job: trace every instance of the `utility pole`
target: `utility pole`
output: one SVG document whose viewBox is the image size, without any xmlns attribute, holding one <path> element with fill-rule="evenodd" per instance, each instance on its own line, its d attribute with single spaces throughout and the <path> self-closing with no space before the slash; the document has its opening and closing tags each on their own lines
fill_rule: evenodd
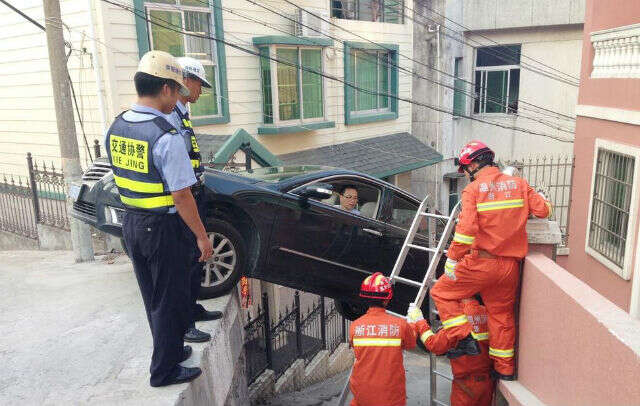
<svg viewBox="0 0 640 406">
<path fill-rule="evenodd" d="M 43 4 L 47 41 L 57 125 L 61 155 L 63 173 L 67 189 L 67 212 L 71 211 L 72 201 L 70 195 L 71 185 L 81 180 L 82 172 L 78 147 L 67 66 L 59 0 L 43 0 Z M 75 260 L 77 262 L 94 261 L 91 233 L 89 226 L 70 216 L 71 237 Z"/>
</svg>

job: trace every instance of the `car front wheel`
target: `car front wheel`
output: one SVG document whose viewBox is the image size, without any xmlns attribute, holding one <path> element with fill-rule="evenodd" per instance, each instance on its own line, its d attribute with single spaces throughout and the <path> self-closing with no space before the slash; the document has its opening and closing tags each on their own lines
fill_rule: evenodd
<svg viewBox="0 0 640 406">
<path fill-rule="evenodd" d="M 218 297 L 229 293 L 236 285 L 240 277 L 243 273 L 246 262 L 246 246 L 240 233 L 230 224 L 224 221 L 218 220 L 208 220 L 206 223 L 206 229 L 214 251 L 212 257 L 204 263 L 199 299 L 206 299 Z"/>
</svg>

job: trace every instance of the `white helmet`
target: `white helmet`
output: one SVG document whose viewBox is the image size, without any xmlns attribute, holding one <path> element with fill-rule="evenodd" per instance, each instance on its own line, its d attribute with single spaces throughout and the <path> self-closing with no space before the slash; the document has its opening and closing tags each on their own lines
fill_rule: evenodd
<svg viewBox="0 0 640 406">
<path fill-rule="evenodd" d="M 188 77 L 188 75 L 192 75 L 196 77 L 201 81 L 202 85 L 207 88 L 212 88 L 211 84 L 207 81 L 206 77 L 206 73 L 203 66 L 201 62 L 193 58 L 189 57 L 180 57 L 176 59 L 182 68 L 184 77 Z"/>
<path fill-rule="evenodd" d="M 183 70 L 180 66 L 179 62 L 173 56 L 166 52 L 154 50 L 145 53 L 139 62 L 137 72 L 142 72 L 160 78 L 173 80 L 180 85 L 179 91 L 181 95 L 186 97 L 190 95 L 188 88 L 185 87 L 182 80 Z"/>
</svg>

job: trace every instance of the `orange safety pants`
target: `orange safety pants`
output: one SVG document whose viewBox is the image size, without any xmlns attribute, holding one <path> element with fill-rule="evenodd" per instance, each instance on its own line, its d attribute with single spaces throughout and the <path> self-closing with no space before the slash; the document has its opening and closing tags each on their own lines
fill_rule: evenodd
<svg viewBox="0 0 640 406">
<path fill-rule="evenodd" d="M 489 344 L 489 355 L 494 361 L 494 367 L 496 371 L 504 375 L 514 375 L 515 313 L 515 306 L 516 294 L 519 281 L 519 261 L 513 258 L 502 257 L 488 258 L 481 257 L 474 251 L 463 258 L 455 267 L 454 275 L 442 274 L 431 290 L 431 294 L 450 342 L 456 342 L 470 334 L 471 330 L 471 325 L 463 311 L 462 299 L 467 298 L 479 293 L 487 310 L 488 316 Z"/>
<path fill-rule="evenodd" d="M 450 401 L 450 406 L 491 406 L 495 385 L 494 381 L 490 378 L 489 373 L 479 373 L 475 374 L 471 374 L 463 378 L 454 378 L 452 386 Z"/>
</svg>

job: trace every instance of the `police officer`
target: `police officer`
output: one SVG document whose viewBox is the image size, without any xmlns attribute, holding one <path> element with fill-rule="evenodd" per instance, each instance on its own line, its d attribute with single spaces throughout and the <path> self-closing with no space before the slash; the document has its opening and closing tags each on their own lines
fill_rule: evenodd
<svg viewBox="0 0 640 406">
<path fill-rule="evenodd" d="M 197 211 L 191 188 L 196 182 L 182 137 L 170 122 L 168 116 L 175 106 L 179 94 L 188 95 L 188 89 L 182 85 L 182 71 L 179 64 L 170 54 L 160 51 L 150 51 L 141 58 L 134 80 L 138 99 L 131 109 L 119 115 L 108 130 L 105 143 L 122 203 L 127 208 L 123 220 L 123 236 L 139 284 L 153 339 L 153 352 L 150 369 L 150 386 L 162 386 L 190 381 L 202 374 L 200 368 L 186 368 L 178 365 L 192 354 L 191 348 L 183 345 L 183 336 L 190 322 L 190 288 L 188 271 L 197 252 L 199 261 L 205 261 L 212 255 L 213 249 Z"/>
<path fill-rule="evenodd" d="M 200 151 L 192 125 L 186 103 L 197 103 L 203 87 L 212 88 L 206 78 L 206 74 L 202 63 L 194 58 L 186 57 L 176 58 L 183 71 L 183 83 L 189 90 L 189 96 L 178 95 L 178 100 L 171 116 L 173 123 L 182 134 L 195 176 L 197 180 L 204 171 L 202 164 Z M 188 329 L 184 336 L 184 341 L 191 342 L 204 342 L 210 340 L 210 334 L 197 329 L 194 325 L 196 321 L 214 320 L 222 317 L 222 313 L 218 311 L 208 311 L 201 305 L 196 302 L 200 288 L 203 272 L 203 264 L 194 260 L 191 272 L 191 297 L 192 319 Z M 199 181 L 192 189 L 199 213 L 203 222 L 205 221 L 206 211 L 203 195 Z"/>
</svg>

